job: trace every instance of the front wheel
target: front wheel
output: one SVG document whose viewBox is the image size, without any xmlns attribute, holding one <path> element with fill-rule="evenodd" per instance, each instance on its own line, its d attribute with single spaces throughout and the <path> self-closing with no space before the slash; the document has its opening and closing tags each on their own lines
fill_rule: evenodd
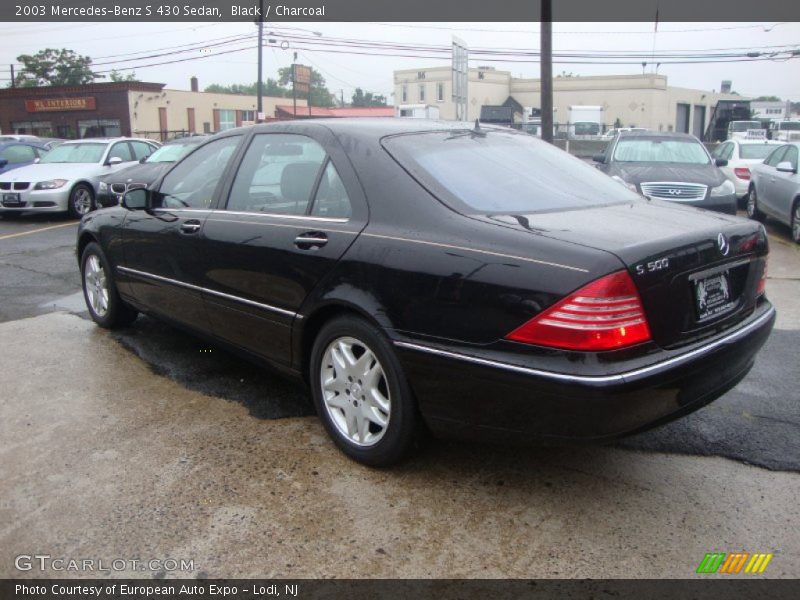
<svg viewBox="0 0 800 600">
<path fill-rule="evenodd" d="M 71 191 L 68 201 L 68 210 L 71 217 L 80 218 L 92 211 L 94 208 L 94 197 L 92 189 L 85 184 L 78 184 Z"/>
<path fill-rule="evenodd" d="M 748 193 L 746 206 L 748 217 L 761 222 L 765 221 L 766 215 L 759 210 L 757 202 L 758 202 L 755 186 L 751 186 Z"/>
<path fill-rule="evenodd" d="M 310 383 L 316 408 L 328 433 L 339 448 L 354 460 L 370 466 L 386 466 L 400 461 L 410 453 L 418 434 L 419 420 L 415 401 L 401 366 L 388 340 L 377 328 L 359 318 L 348 316 L 335 319 L 326 324 L 317 336 L 312 349 L 310 369 Z"/>
<path fill-rule="evenodd" d="M 128 325 L 136 319 L 138 313 L 123 302 L 118 293 L 109 264 L 98 243 L 92 242 L 87 245 L 83 252 L 81 260 L 81 274 L 84 297 L 90 316 L 98 325 L 109 329 Z"/>
<path fill-rule="evenodd" d="M 794 242 L 800 244 L 800 199 L 795 201 L 793 209 L 792 217 L 791 222 L 792 238 Z"/>
</svg>

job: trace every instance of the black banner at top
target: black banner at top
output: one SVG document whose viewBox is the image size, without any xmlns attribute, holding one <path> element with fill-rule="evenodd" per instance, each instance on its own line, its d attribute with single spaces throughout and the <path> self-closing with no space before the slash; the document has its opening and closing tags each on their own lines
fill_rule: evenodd
<svg viewBox="0 0 800 600">
<path fill-rule="evenodd" d="M 380 21 L 448 22 L 536 22 L 540 20 L 541 0 L 286 0 L 279 2 L 267 0 L 4 0 L 0 4 L 0 20 L 8 22 L 220 22 L 253 21 L 261 15 L 266 22 L 357 22 Z M 800 21 L 800 2 L 795 0 L 581 0 L 552 0 L 552 20 L 567 22 L 589 21 L 604 22 L 707 22 L 726 21 L 749 22 L 787 22 Z"/>
</svg>

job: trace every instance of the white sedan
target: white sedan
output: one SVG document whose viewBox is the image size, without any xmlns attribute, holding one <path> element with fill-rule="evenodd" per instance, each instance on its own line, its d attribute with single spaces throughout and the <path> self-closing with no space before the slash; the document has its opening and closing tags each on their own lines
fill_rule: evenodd
<svg viewBox="0 0 800 600">
<path fill-rule="evenodd" d="M 728 164 L 719 168 L 734 185 L 737 198 L 741 199 L 747 196 L 751 177 L 751 169 L 756 165 L 762 163 L 767 156 L 778 146 L 780 142 L 761 140 L 731 139 L 720 144 L 712 153 L 712 158 L 727 160 Z"/>
<path fill-rule="evenodd" d="M 81 217 L 95 208 L 95 186 L 97 178 L 133 164 L 153 153 L 159 146 L 151 140 L 131 138 L 99 138 L 64 142 L 43 156 L 38 163 L 15 169 L 0 175 L 0 214 L 5 216 L 29 212 L 69 212 L 72 217 Z"/>
</svg>

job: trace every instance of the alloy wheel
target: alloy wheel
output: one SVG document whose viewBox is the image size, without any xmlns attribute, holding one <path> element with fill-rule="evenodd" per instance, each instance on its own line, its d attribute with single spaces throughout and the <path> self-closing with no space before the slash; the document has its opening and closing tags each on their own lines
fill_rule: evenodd
<svg viewBox="0 0 800 600">
<path fill-rule="evenodd" d="M 747 213 L 749 218 L 754 218 L 756 210 L 755 189 L 750 189 L 747 199 L 747 203 L 746 207 Z"/>
<path fill-rule="evenodd" d="M 89 305 L 92 311 L 99 317 L 104 317 L 108 310 L 109 296 L 105 271 L 97 255 L 91 254 L 86 261 L 84 271 L 84 284 Z"/>
<path fill-rule="evenodd" d="M 796 243 L 800 243 L 800 202 L 798 202 L 795 207 L 793 216 L 792 221 L 792 238 Z"/>
<path fill-rule="evenodd" d="M 81 187 L 74 192 L 73 201 L 74 211 L 81 216 L 88 214 L 91 210 L 92 202 L 91 194 L 88 189 Z"/>
<path fill-rule="evenodd" d="M 374 445 L 382 439 L 388 428 L 391 409 L 391 396 L 384 369 L 374 352 L 364 343 L 353 337 L 339 337 L 331 342 L 325 350 L 320 367 L 320 379 L 323 401 L 329 417 L 340 434 L 353 444 L 364 447 Z"/>
</svg>

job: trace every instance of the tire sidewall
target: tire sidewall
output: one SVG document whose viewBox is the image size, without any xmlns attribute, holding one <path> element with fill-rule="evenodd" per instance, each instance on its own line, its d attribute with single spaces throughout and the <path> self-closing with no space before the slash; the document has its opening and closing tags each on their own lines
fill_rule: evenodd
<svg viewBox="0 0 800 600">
<path fill-rule="evenodd" d="M 85 216 L 78 211 L 75 206 L 75 199 L 77 192 L 81 189 L 87 190 L 90 196 L 90 206 L 89 211 L 85 214 L 88 214 L 95 209 L 95 198 L 92 189 L 86 184 L 81 183 L 74 186 L 70 193 L 68 200 L 68 211 L 71 216 L 75 218 L 81 218 Z"/>
<path fill-rule="evenodd" d="M 359 462 L 372 466 L 386 466 L 398 462 L 408 453 L 415 439 L 418 422 L 416 404 L 401 365 L 388 339 L 375 327 L 360 318 L 347 316 L 337 318 L 322 327 L 313 344 L 309 368 L 309 382 L 315 407 L 326 430 L 337 446 L 346 454 Z M 331 420 L 324 402 L 320 378 L 320 372 L 323 356 L 329 344 L 338 337 L 352 337 L 364 343 L 376 356 L 383 368 L 391 398 L 390 416 L 388 428 L 381 439 L 375 445 L 367 447 L 358 446 L 345 438 Z"/>
</svg>

